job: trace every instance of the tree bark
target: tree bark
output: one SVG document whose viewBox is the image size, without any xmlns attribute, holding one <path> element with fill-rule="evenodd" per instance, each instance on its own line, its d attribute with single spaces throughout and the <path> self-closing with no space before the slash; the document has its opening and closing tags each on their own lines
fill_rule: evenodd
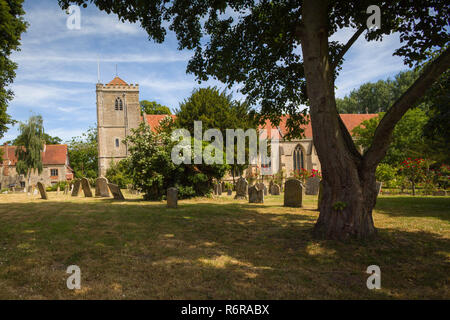
<svg viewBox="0 0 450 320">
<path fill-rule="evenodd" d="M 351 237 L 363 239 L 370 238 L 376 234 L 372 213 L 377 197 L 375 173 L 376 167 L 386 153 L 394 127 L 408 109 L 414 106 L 432 84 L 449 67 L 450 61 L 448 49 L 427 66 L 412 86 L 394 104 L 383 118 L 378 127 L 371 147 L 363 156 L 358 152 L 350 135 L 337 112 L 334 91 L 334 63 L 330 60 L 328 42 L 328 0 L 305 0 L 302 9 L 302 20 L 297 33 L 301 43 L 304 65 L 314 142 L 321 165 L 323 180 L 323 188 L 319 207 L 320 213 L 314 229 L 315 235 L 331 239 L 345 239 Z"/>
<path fill-rule="evenodd" d="M 320 214 L 314 229 L 315 235 L 332 239 L 345 239 L 349 237 L 366 238 L 373 236 L 376 232 L 372 218 L 372 209 L 376 202 L 375 169 L 367 171 L 361 170 L 362 156 L 357 152 L 351 137 L 342 122 L 337 112 L 334 91 L 334 71 L 329 57 L 328 38 L 328 0 L 305 0 L 302 13 L 303 25 L 300 37 L 307 83 L 307 92 L 310 105 L 311 122 L 313 130 L 313 137 L 322 169 L 323 181 L 322 195 L 319 205 Z"/>
</svg>

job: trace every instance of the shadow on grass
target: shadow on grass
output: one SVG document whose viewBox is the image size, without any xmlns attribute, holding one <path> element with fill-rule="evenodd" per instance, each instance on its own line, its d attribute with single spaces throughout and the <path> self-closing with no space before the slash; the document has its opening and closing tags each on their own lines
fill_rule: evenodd
<svg viewBox="0 0 450 320">
<path fill-rule="evenodd" d="M 440 298 L 448 298 L 447 283 L 449 240 L 437 234 L 421 232 L 408 232 L 380 227 L 378 239 L 368 242 L 349 241 L 339 242 L 313 239 L 311 232 L 317 214 L 303 209 L 287 209 L 275 206 L 251 205 L 243 203 L 181 203 L 179 209 L 167 209 L 164 203 L 151 203 L 128 200 L 122 203 L 106 200 L 96 202 L 45 202 L 0 204 L 0 243 L 7 248 L 0 270 L 0 279 L 9 283 L 11 287 L 20 287 L 24 296 L 40 287 L 42 297 L 73 297 L 64 286 L 54 284 L 52 279 L 64 277 L 65 265 L 76 264 L 82 268 L 84 284 L 93 289 L 85 294 L 84 298 L 120 298 L 123 293 L 129 298 L 176 299 L 301 299 Z M 382 290 L 371 291 L 366 288 L 366 267 L 373 264 L 380 266 L 382 273 Z M 32 273 L 27 261 L 40 261 L 43 274 Z M 118 283 L 121 289 L 116 293 L 110 286 Z"/>
<path fill-rule="evenodd" d="M 437 218 L 441 220 L 450 221 L 450 197 L 422 197 L 403 196 L 399 197 L 380 197 L 377 201 L 375 209 L 378 213 L 387 214 L 391 216 L 398 217 L 402 216 L 409 217 L 430 217 Z"/>
</svg>

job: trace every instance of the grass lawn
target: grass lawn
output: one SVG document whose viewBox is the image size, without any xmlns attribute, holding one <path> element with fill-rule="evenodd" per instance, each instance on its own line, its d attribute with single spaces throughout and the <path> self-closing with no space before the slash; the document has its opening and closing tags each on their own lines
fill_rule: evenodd
<svg viewBox="0 0 450 320">
<path fill-rule="evenodd" d="M 439 298 L 450 299 L 450 197 L 413 197 L 383 196 L 379 198 L 374 218 L 379 234 L 376 240 L 364 243 L 355 241 L 337 242 L 313 239 L 311 230 L 318 215 L 316 197 L 305 196 L 303 209 L 282 208 L 283 196 L 268 196 L 264 205 L 249 204 L 245 201 L 236 201 L 226 195 L 213 199 L 197 199 L 179 202 L 179 209 L 167 209 L 164 202 L 146 202 L 127 194 L 129 201 L 117 202 L 110 199 L 77 198 L 49 192 L 50 200 L 46 201 L 24 194 L 0 195 L 0 299 L 396 299 Z M 69 290 L 66 286 L 66 267 L 77 264 L 81 269 L 81 290 Z M 366 268 L 373 264 L 381 267 L 381 290 L 368 290 Z"/>
</svg>

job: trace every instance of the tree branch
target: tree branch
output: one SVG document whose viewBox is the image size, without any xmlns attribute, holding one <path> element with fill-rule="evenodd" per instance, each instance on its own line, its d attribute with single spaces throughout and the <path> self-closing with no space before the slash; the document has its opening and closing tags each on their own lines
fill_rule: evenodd
<svg viewBox="0 0 450 320">
<path fill-rule="evenodd" d="M 385 155 L 387 151 L 393 130 L 398 122 L 409 109 L 416 105 L 426 92 L 433 84 L 450 66 L 450 48 L 447 48 L 440 56 L 428 64 L 418 78 L 408 89 L 392 106 L 387 112 L 380 122 L 375 132 L 372 144 L 365 154 L 363 158 L 365 168 L 374 169 Z"/>
<path fill-rule="evenodd" d="M 365 26 L 361 26 L 356 32 L 348 41 L 345 45 L 341 50 L 336 58 L 333 62 L 332 67 L 333 71 L 337 67 L 339 63 L 343 58 L 346 53 L 359 37 L 364 31 L 366 28 Z"/>
</svg>

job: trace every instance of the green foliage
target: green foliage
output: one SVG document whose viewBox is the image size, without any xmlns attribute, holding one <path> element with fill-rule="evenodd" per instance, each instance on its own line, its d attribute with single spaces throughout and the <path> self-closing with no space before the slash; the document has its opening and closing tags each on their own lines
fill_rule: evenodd
<svg viewBox="0 0 450 320">
<path fill-rule="evenodd" d="M 62 139 L 56 136 L 57 137 L 53 137 L 44 132 L 43 135 L 44 143 L 47 145 L 55 145 L 60 144 L 62 143 Z M 19 140 L 24 138 L 22 137 L 24 136 L 20 136 L 15 139 L 16 140 L 10 141 L 8 141 L 8 144 L 16 145 L 20 145 L 24 142 Z"/>
<path fill-rule="evenodd" d="M 202 121 L 202 133 L 209 129 L 218 129 L 222 134 L 224 138 L 224 144 L 226 140 L 226 129 L 243 129 L 245 131 L 251 128 L 256 129 L 257 125 L 252 117 L 253 113 L 248 104 L 233 100 L 232 95 L 225 92 L 221 92 L 215 87 L 208 87 L 194 90 L 189 98 L 182 103 L 176 113 L 177 117 L 175 121 L 175 126 L 179 128 L 187 129 L 193 137 L 194 131 L 194 121 Z M 248 137 L 246 140 L 245 155 L 246 159 L 246 164 L 237 164 L 237 144 L 235 144 L 235 163 L 231 165 L 231 172 L 241 172 L 248 167 L 249 161 Z"/>
<path fill-rule="evenodd" d="M 27 123 L 21 123 L 19 129 L 20 133 L 17 139 L 18 143 L 16 145 L 17 147 L 15 152 L 18 160 L 16 166 L 16 170 L 18 174 L 27 175 L 29 180 L 32 171 L 37 170 L 39 174 L 43 172 L 42 156 L 41 152 L 43 151 L 44 145 L 44 135 L 43 120 L 40 115 L 30 117 Z"/>
<path fill-rule="evenodd" d="M 127 164 L 128 172 L 132 179 L 134 186 L 140 189 L 144 192 L 144 199 L 149 200 L 155 200 L 165 198 L 167 188 L 172 187 L 177 187 L 179 191 L 179 198 L 187 198 L 196 195 L 201 197 L 210 193 L 213 179 L 221 179 L 229 168 L 225 165 L 205 165 L 207 164 L 189 165 L 185 164 L 175 165 L 171 158 L 172 147 L 177 143 L 171 139 L 170 132 L 162 131 L 154 133 L 146 124 L 141 123 L 138 129 L 132 129 L 132 134 L 125 139 L 129 144 L 130 155 L 127 160 Z M 207 145 L 206 141 L 203 143 L 203 150 Z M 191 162 L 193 164 L 193 152 Z"/>
<path fill-rule="evenodd" d="M 68 151 L 69 155 L 70 165 L 74 171 L 75 178 L 80 178 L 85 177 L 95 179 L 98 174 L 98 158 L 97 127 L 90 127 L 87 132 L 82 134 L 82 136 L 78 137 L 74 137 L 69 141 L 68 146 Z"/>
<path fill-rule="evenodd" d="M 15 123 L 7 113 L 8 102 L 13 98 L 13 92 L 8 88 L 12 83 L 16 75 L 14 70 L 17 68 L 17 64 L 10 60 L 9 57 L 13 51 L 19 51 L 21 34 L 25 31 L 28 25 L 25 21 L 23 17 L 25 13 L 22 7 L 23 0 L 10 0 L 6 1 L 2 0 L 0 3 L 0 85 L 0 139 L 8 129 L 6 125 Z"/>
<path fill-rule="evenodd" d="M 337 108 L 339 113 L 375 113 L 386 112 L 392 105 L 412 84 L 418 76 L 418 72 L 410 70 L 398 73 L 394 79 L 380 80 L 375 83 L 366 83 L 362 85 L 357 89 L 351 91 L 350 94 L 341 99 L 337 98 L 336 101 Z"/>
<path fill-rule="evenodd" d="M 347 203 L 345 202 L 340 201 L 336 201 L 332 206 L 333 210 L 334 210 L 338 212 L 339 212 L 346 208 L 347 207 Z"/>
<path fill-rule="evenodd" d="M 376 170 L 376 174 L 375 174 L 377 181 L 383 182 L 383 183 L 386 187 L 390 187 L 390 184 L 395 180 L 397 176 L 398 170 L 397 168 L 385 163 L 380 163 L 382 164 L 379 164 Z"/>
<path fill-rule="evenodd" d="M 110 183 L 116 184 L 117 185 L 122 189 L 128 188 L 127 187 L 127 185 L 132 184 L 132 179 L 130 175 L 129 174 L 128 163 L 127 159 L 123 159 L 118 162 L 115 163 L 112 161 L 106 173 L 106 177 Z"/>
<path fill-rule="evenodd" d="M 169 108 L 160 104 L 155 101 L 151 101 L 143 100 L 139 102 L 141 107 L 142 113 L 143 113 L 151 115 L 161 115 L 165 114 L 170 115 L 172 114 Z"/>
<path fill-rule="evenodd" d="M 423 129 L 428 120 L 426 112 L 419 108 L 415 108 L 408 111 L 398 123 L 394 130 L 392 140 L 386 155 L 382 162 L 395 166 L 396 165 L 405 159 L 411 157 L 420 157 L 424 155 L 426 144 L 423 134 Z M 372 143 L 375 131 L 381 118 L 385 115 L 381 112 L 379 116 L 365 121 L 353 130 L 353 136 L 357 139 L 356 144 L 366 150 L 369 148 Z"/>
</svg>

